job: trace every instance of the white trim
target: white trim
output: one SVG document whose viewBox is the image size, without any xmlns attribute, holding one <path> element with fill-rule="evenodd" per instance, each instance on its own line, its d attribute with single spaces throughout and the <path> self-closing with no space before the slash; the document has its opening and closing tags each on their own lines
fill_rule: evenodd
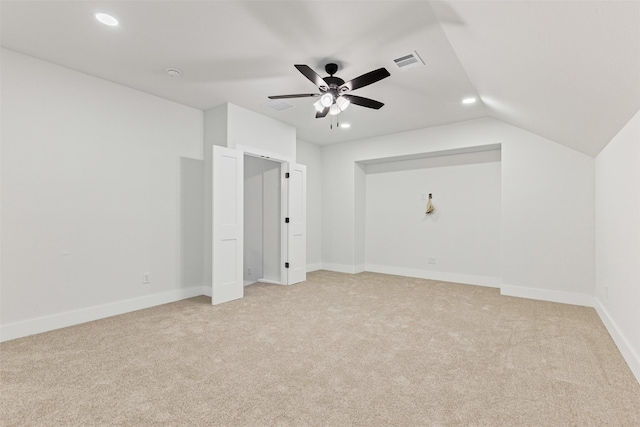
<svg viewBox="0 0 640 427">
<path fill-rule="evenodd" d="M 288 284 L 288 273 L 285 262 L 288 262 L 288 235 L 289 227 L 285 226 L 285 219 L 288 215 L 289 183 L 285 177 L 289 171 L 291 163 L 289 162 L 281 162 L 280 165 L 280 216 L 280 247 L 281 251 L 280 262 L 280 278 L 281 282 Z"/>
<path fill-rule="evenodd" d="M 611 317 L 601 301 L 596 296 L 594 307 L 599 316 L 629 367 L 636 379 L 640 384 L 640 355 L 638 355 L 629 342 L 625 335 L 619 328 L 616 323 Z"/>
<path fill-rule="evenodd" d="M 322 263 L 322 269 L 335 272 L 351 274 L 355 274 L 355 267 L 352 265 L 339 264 L 329 263 Z"/>
<path fill-rule="evenodd" d="M 236 144 L 235 149 L 242 152 L 243 154 L 252 156 L 265 158 L 271 160 L 282 163 L 288 162 L 289 163 L 295 163 L 295 159 L 281 154 L 249 146 L 238 144 Z"/>
<path fill-rule="evenodd" d="M 353 269 L 354 273 L 355 274 L 360 273 L 366 271 L 366 265 L 364 264 L 357 264 L 359 265 L 354 265 Z"/>
<path fill-rule="evenodd" d="M 434 280 L 440 281 L 474 285 L 497 288 L 500 288 L 501 278 L 497 277 L 493 277 L 470 275 L 454 273 L 432 271 L 380 265 L 370 264 L 366 264 L 366 270 L 371 272 L 396 275 Z"/>
<path fill-rule="evenodd" d="M 315 263 L 313 264 L 307 264 L 307 266 L 306 268 L 308 273 L 311 272 L 323 269 L 323 267 L 322 263 Z"/>
<path fill-rule="evenodd" d="M 193 287 L 168 291 L 136 298 L 75 310 L 7 324 L 0 326 L 0 342 L 6 341 L 79 324 L 139 310 L 198 296 L 203 294 L 203 286 Z"/>
<path fill-rule="evenodd" d="M 282 282 L 278 281 L 271 280 L 265 279 L 258 279 L 257 281 L 258 283 L 273 284 L 278 285 L 282 285 Z"/>
<path fill-rule="evenodd" d="M 199 295 L 203 295 L 209 297 L 213 296 L 212 295 L 212 286 L 210 285 L 204 285 L 199 288 L 201 289 Z"/>
<path fill-rule="evenodd" d="M 257 157 L 276 162 L 280 164 L 281 184 L 280 200 L 281 202 L 280 213 L 283 225 L 285 219 L 288 215 L 288 185 L 284 178 L 285 174 L 289 172 L 290 165 L 295 164 L 295 158 L 284 155 L 259 148 L 240 144 L 236 144 L 235 149 L 242 153 L 243 156 L 247 156 Z M 283 226 L 280 233 L 281 260 L 281 269 L 280 274 L 281 278 L 281 282 L 264 282 L 269 283 L 282 284 L 282 282 L 288 283 L 288 273 L 284 263 L 288 257 L 288 228 Z"/>
<path fill-rule="evenodd" d="M 576 293 L 544 289 L 531 288 L 506 285 L 500 285 L 500 291 L 501 295 L 525 298 L 530 299 L 583 306 L 590 307 L 594 307 L 594 298 L 591 294 Z"/>
</svg>

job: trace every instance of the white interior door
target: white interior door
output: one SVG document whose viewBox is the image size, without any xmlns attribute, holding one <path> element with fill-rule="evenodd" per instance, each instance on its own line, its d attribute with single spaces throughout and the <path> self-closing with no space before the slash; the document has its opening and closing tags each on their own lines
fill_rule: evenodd
<svg viewBox="0 0 640 427">
<path fill-rule="evenodd" d="M 242 152 L 219 146 L 213 146 L 213 201 L 212 212 L 213 216 L 212 263 L 212 304 L 219 304 L 243 297 L 243 203 L 244 175 L 243 171 L 244 157 Z"/>
<path fill-rule="evenodd" d="M 287 216 L 289 221 L 287 224 L 287 258 L 288 268 L 286 268 L 286 283 L 290 285 L 301 282 L 306 280 L 306 166 L 292 163 L 287 163 L 289 178 L 286 179 L 287 187 Z"/>
</svg>

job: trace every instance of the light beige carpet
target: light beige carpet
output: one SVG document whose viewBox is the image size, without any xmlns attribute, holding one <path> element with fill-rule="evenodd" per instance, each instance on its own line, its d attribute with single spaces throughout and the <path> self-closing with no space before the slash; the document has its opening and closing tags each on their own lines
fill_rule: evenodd
<svg viewBox="0 0 640 427">
<path fill-rule="evenodd" d="M 213 307 L 208 297 L 200 297 L 0 344 L 2 426 L 185 425 L 292 426 L 560 425 L 640 426 L 640 388 L 593 309 L 500 296 L 495 289 L 368 273 L 349 275 L 321 271 L 310 274 L 307 282 L 289 287 L 258 284 L 247 286 L 245 299 Z"/>
</svg>

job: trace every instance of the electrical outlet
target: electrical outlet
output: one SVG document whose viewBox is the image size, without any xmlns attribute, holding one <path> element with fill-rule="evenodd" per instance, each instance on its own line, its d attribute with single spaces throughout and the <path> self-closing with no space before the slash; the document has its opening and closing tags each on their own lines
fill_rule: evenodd
<svg viewBox="0 0 640 427">
<path fill-rule="evenodd" d="M 251 276 L 252 274 L 252 269 L 253 268 L 249 267 L 248 266 L 247 271 L 248 276 Z"/>
<path fill-rule="evenodd" d="M 436 258 L 434 257 L 429 257 L 428 259 L 428 263 L 431 264 L 436 264 Z"/>
<path fill-rule="evenodd" d="M 143 284 L 147 284 L 151 283 L 150 273 L 148 272 L 144 273 L 143 272 L 143 277 L 142 282 Z"/>
</svg>

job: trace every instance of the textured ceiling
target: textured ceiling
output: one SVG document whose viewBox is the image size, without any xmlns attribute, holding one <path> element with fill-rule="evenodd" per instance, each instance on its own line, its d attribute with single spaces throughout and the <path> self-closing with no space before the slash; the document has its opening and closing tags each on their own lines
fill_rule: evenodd
<svg viewBox="0 0 640 427">
<path fill-rule="evenodd" d="M 356 1 L 23 1 L 1 1 L 1 40 L 4 47 L 203 110 L 229 102 L 296 126 L 298 137 L 321 145 L 490 116 L 548 138 L 594 157 L 640 108 L 640 2 L 634 1 Z M 335 61 L 341 66 L 337 74 L 346 81 L 379 67 L 387 67 L 391 77 L 353 92 L 386 103 L 379 111 L 352 105 L 340 115 L 340 121 L 351 123 L 351 129 L 330 129 L 330 118 L 316 119 L 312 97 L 286 100 L 295 107 L 280 112 L 264 107 L 268 95 L 315 92 L 314 87 L 292 65 L 307 64 L 324 77 L 324 64 Z M 400 71 L 392 60 L 416 50 L 427 64 L 423 67 Z M 98 24 L 92 14 L 105 11 L 117 17 L 122 25 L 113 28 Z M 164 70 L 172 66 L 183 71 L 179 78 L 169 77 Z M 462 106 L 461 99 L 478 95 L 480 102 Z"/>
</svg>

